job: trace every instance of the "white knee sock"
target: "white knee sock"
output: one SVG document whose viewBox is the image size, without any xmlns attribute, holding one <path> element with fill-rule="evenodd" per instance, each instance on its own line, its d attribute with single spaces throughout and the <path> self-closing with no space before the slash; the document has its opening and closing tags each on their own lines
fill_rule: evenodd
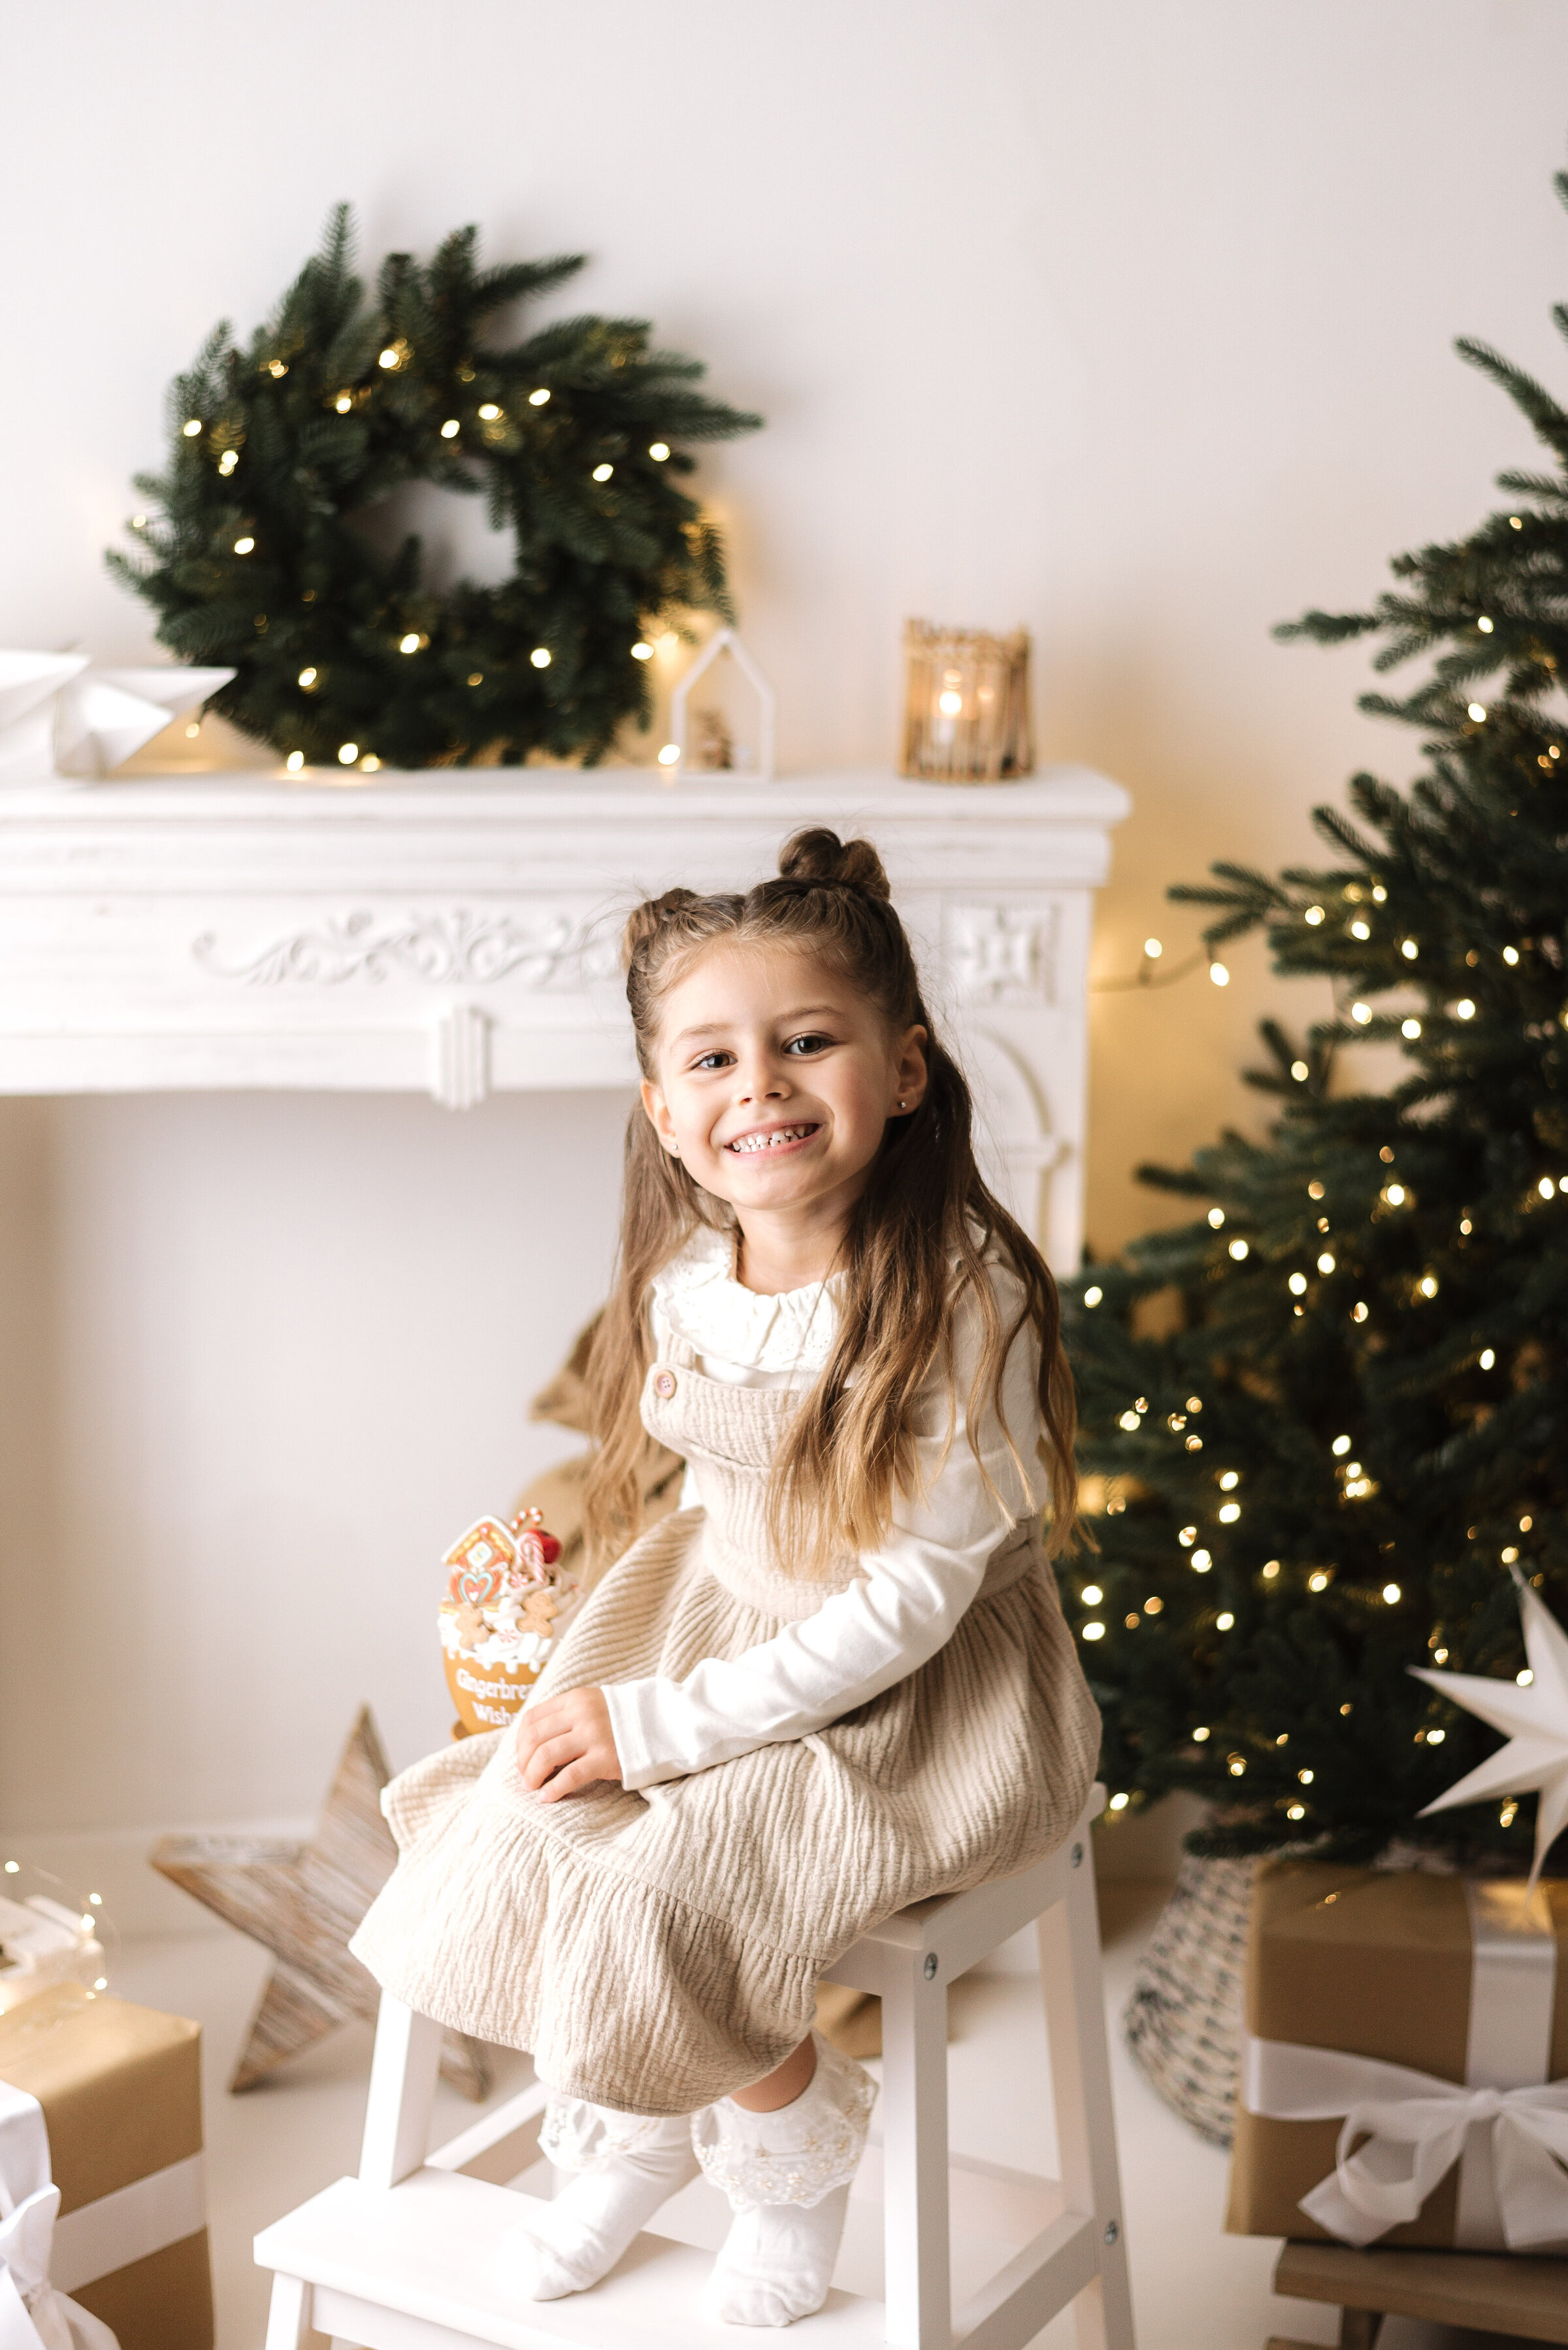
<svg viewBox="0 0 1568 2350">
<path fill-rule="evenodd" d="M 531 2300 L 548 2300 L 589 2288 L 607 2274 L 663 2202 L 697 2174 L 689 2119 L 659 2120 L 620 2114 L 577 2100 L 551 2097 L 540 2136 L 540 2149 L 556 2166 L 578 2174 L 556 2199 L 506 2232 L 500 2255 L 506 2276 Z"/>
<path fill-rule="evenodd" d="M 791 2104 L 768 2113 L 751 2112 L 727 2098 L 693 2117 L 691 2136 L 704 2173 L 726 2193 L 736 2216 L 703 2295 L 706 2314 L 733 2324 L 782 2326 L 817 2311 L 826 2298 L 844 2226 L 849 2185 L 864 2147 L 875 2086 L 866 2071 L 814 2033 L 817 2066 L 809 2086 Z"/>
</svg>

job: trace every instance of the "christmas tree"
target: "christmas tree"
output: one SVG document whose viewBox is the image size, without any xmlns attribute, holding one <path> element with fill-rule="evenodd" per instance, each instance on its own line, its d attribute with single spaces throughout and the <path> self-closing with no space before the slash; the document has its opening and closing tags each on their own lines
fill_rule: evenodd
<svg viewBox="0 0 1568 2350">
<path fill-rule="evenodd" d="M 1331 644 L 1370 635 L 1381 671 L 1424 654 L 1431 664 L 1408 699 L 1369 693 L 1361 706 L 1419 730 L 1424 764 L 1407 791 L 1358 774 L 1342 809 L 1314 813 L 1330 862 L 1270 875 L 1227 863 L 1172 897 L 1214 910 L 1207 946 L 1262 928 L 1278 973 L 1327 979 L 1334 1009 L 1299 1046 L 1265 1022 L 1266 1065 L 1249 1078 L 1277 1104 L 1262 1140 L 1230 1130 L 1183 1170 L 1140 1169 L 1141 1180 L 1201 1203 L 1195 1221 L 1152 1232 L 1074 1284 L 1066 1310 L 1098 1551 L 1064 1568 L 1063 1593 L 1106 1726 L 1102 1767 L 1118 1810 L 1184 1787 L 1213 1806 L 1192 1848 L 1219 1856 L 1310 1842 L 1327 1857 L 1365 1862 L 1397 1839 L 1529 1861 L 1533 1797 L 1420 1818 L 1421 1809 L 1497 1747 L 1497 1735 L 1410 1673 L 1423 1664 L 1513 1679 L 1526 1671 L 1511 1569 L 1527 1575 L 1560 1619 L 1568 1617 L 1568 733 L 1559 671 L 1568 653 L 1568 411 L 1492 349 L 1465 340 L 1458 349 L 1511 395 L 1548 452 L 1548 471 L 1499 476 L 1508 504 L 1466 538 L 1400 557 L 1373 610 L 1345 617 L 1314 611 L 1277 633 Z M 1397 1082 L 1358 1089 L 1356 1046 L 1397 1046 Z"/>
</svg>

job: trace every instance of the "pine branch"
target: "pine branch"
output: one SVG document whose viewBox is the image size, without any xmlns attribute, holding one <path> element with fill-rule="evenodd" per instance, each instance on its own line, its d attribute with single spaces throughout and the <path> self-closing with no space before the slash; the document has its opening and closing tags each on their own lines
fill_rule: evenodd
<svg viewBox="0 0 1568 2350">
<path fill-rule="evenodd" d="M 1309 610 L 1294 621 L 1277 623 L 1271 632 L 1276 641 L 1287 642 L 1303 639 L 1325 644 L 1337 644 L 1374 631 L 1383 624 L 1378 614 L 1335 615 L 1314 608 Z"/>
<path fill-rule="evenodd" d="M 1483 342 L 1463 337 L 1455 343 L 1459 355 L 1502 387 L 1532 426 L 1540 438 L 1564 458 L 1568 458 L 1568 414 L 1535 380 Z"/>
</svg>

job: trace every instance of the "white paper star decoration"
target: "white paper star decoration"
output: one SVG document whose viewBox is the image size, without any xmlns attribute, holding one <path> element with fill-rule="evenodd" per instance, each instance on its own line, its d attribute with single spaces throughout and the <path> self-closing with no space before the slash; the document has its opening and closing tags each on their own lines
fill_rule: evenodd
<svg viewBox="0 0 1568 2350">
<path fill-rule="evenodd" d="M 0 784 L 43 780 L 54 775 L 88 778 L 105 776 L 176 718 L 204 701 L 234 675 L 233 669 L 162 667 L 90 670 L 88 655 L 0 650 Z"/>
<path fill-rule="evenodd" d="M 53 774 L 54 700 L 64 686 L 88 666 L 88 655 L 0 650 L 0 781 L 32 780 Z"/>
<path fill-rule="evenodd" d="M 1534 1858 L 1529 1884 L 1533 1887 L 1552 1845 L 1568 1822 L 1568 1634 L 1522 1576 L 1514 1571 L 1531 1678 L 1527 1684 L 1425 1669 L 1411 1669 L 1426 1682 L 1510 1738 L 1508 1743 L 1425 1808 L 1421 1816 L 1488 1798 L 1539 1791 Z"/>
</svg>

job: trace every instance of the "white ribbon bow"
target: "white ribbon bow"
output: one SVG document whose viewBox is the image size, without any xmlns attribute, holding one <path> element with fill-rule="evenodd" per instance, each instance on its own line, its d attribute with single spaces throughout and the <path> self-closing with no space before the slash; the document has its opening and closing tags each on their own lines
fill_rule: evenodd
<svg viewBox="0 0 1568 2350">
<path fill-rule="evenodd" d="M 52 2183 L 47 2126 L 37 2100 L 0 2081 L 0 2350 L 119 2350 L 117 2338 L 106 2324 L 50 2286 L 48 2272 L 53 2233 L 60 2200 L 59 2189 Z"/>
<path fill-rule="evenodd" d="M 1329 2232 L 1354 2244 L 1366 2245 L 1400 2223 L 1415 2220 L 1434 2188 L 1459 2158 L 1471 2124 L 1490 2124 L 1493 2182 L 1507 2246 L 1514 2252 L 1568 2243 L 1568 2080 L 1502 2091 L 1472 2088 L 1393 2064 L 1292 2043 L 1249 2039 L 1244 2051 L 1243 2102 L 1250 2111 L 1272 2118 L 1304 2121 L 1343 2117 L 1334 2172 L 1300 2200 L 1300 2208 Z"/>
</svg>

